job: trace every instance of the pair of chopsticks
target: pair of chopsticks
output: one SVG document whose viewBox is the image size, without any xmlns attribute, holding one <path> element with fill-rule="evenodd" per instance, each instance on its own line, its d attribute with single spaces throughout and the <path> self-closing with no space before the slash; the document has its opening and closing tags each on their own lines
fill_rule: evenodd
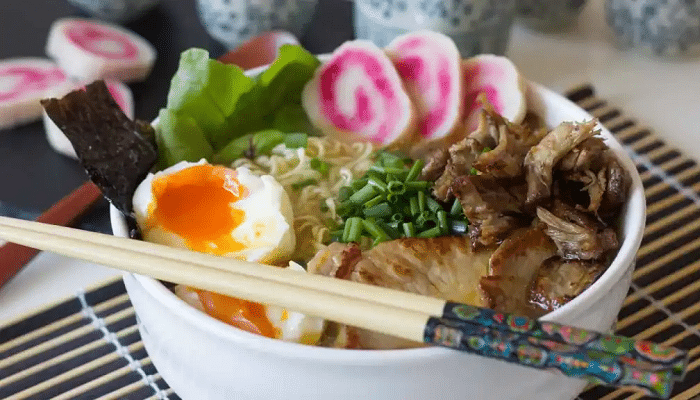
<svg viewBox="0 0 700 400">
<path fill-rule="evenodd" d="M 663 398 L 670 396 L 674 381 L 681 380 L 687 363 L 687 353 L 671 347 L 549 323 L 409 293 L 254 263 L 208 255 L 130 239 L 4 217 L 0 217 L 0 237 L 12 242 L 98 263 L 163 280 L 187 285 L 251 301 L 281 306 L 307 314 L 415 341 L 429 343 L 538 368 L 558 370 L 567 376 L 586 379 L 591 382 L 608 385 L 630 385 L 642 388 L 646 393 Z"/>
</svg>

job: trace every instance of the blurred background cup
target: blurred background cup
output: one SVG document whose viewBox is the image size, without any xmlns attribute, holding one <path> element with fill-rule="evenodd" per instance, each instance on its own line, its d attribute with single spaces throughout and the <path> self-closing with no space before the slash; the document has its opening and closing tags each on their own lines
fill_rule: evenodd
<svg viewBox="0 0 700 400">
<path fill-rule="evenodd" d="M 91 16 L 103 20 L 121 24 L 134 20 L 144 14 L 158 4 L 159 0 L 68 0 L 69 3 L 85 12 Z"/>
<path fill-rule="evenodd" d="M 409 31 L 427 29 L 444 33 L 454 40 L 463 57 L 484 53 L 503 54 L 507 48 L 515 12 L 515 0 L 354 0 L 354 26 L 356 38 L 370 40 L 380 47 L 384 47 L 394 38 Z"/>
<path fill-rule="evenodd" d="M 578 17 L 586 2 L 585 0 L 517 0 L 517 19 L 524 25 L 532 29 L 545 32 L 565 31 L 571 29 L 576 23 Z"/>
<path fill-rule="evenodd" d="M 611 27 L 618 45 L 622 48 L 637 48 L 643 51 L 663 56 L 673 56 L 700 55 L 700 0 L 606 0 L 605 9 L 607 24 Z"/>
<path fill-rule="evenodd" d="M 297 37 L 302 37 L 312 19 L 318 0 L 197 0 L 197 6 L 201 22 L 209 34 L 230 50 L 235 48 L 252 37 L 265 31 L 276 30 L 289 31 Z"/>
</svg>

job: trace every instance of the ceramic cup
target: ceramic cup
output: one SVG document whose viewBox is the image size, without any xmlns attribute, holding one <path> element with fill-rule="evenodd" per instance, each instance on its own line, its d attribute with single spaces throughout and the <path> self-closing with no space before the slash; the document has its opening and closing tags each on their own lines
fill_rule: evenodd
<svg viewBox="0 0 700 400">
<path fill-rule="evenodd" d="M 303 35 L 310 22 L 316 7 L 318 0 L 197 0 L 197 6 L 201 22 L 209 34 L 229 49 L 235 48 L 252 37 L 264 31 L 277 30 L 287 30 L 299 38 Z"/>
<path fill-rule="evenodd" d="M 517 19 L 525 25 L 533 29 L 541 31 L 561 31 L 569 29 L 574 26 L 579 15 L 585 4 L 585 0 L 517 0 Z"/>
<path fill-rule="evenodd" d="M 93 17 L 112 22 L 119 23 L 125 23 L 133 20 L 137 18 L 154 7 L 160 0 L 68 0 L 68 2 L 76 7 L 81 9 Z"/>
<path fill-rule="evenodd" d="M 618 45 L 623 48 L 638 48 L 650 51 L 657 55 L 678 56 L 700 54 L 700 0 L 606 0 L 605 10 L 607 23 L 612 29 Z"/>
<path fill-rule="evenodd" d="M 515 11 L 515 0 L 354 0 L 354 25 L 356 38 L 370 40 L 380 47 L 386 46 L 391 40 L 400 35 L 413 30 L 428 29 L 444 33 L 454 40 L 463 57 L 484 53 L 503 54 L 507 47 Z"/>
</svg>

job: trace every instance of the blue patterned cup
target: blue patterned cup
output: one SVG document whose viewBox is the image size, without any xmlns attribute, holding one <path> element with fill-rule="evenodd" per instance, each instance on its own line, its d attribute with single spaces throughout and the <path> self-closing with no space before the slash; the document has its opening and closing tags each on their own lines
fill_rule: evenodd
<svg viewBox="0 0 700 400">
<path fill-rule="evenodd" d="M 298 37 L 302 37 L 310 22 L 316 7 L 318 0 L 197 0 L 197 6 L 201 22 L 209 34 L 229 49 L 233 49 L 254 36 L 266 31 L 275 30 L 282 30 L 289 31 Z"/>
<path fill-rule="evenodd" d="M 517 19 L 525 25 L 533 29 L 541 31 L 560 31 L 569 29 L 574 26 L 578 17 L 586 2 L 585 0 L 517 0 Z"/>
<path fill-rule="evenodd" d="M 68 2 L 76 7 L 81 9 L 93 17 L 112 22 L 119 23 L 125 23 L 134 20 L 148 11 L 158 4 L 160 0 L 68 0 Z"/>
<path fill-rule="evenodd" d="M 485 53 L 502 54 L 506 51 L 515 12 L 515 0 L 354 0 L 354 24 L 356 37 L 373 41 L 378 46 L 383 47 L 396 37 L 410 31 L 422 29 L 427 29 L 443 33 L 451 37 L 464 57 Z"/>
<path fill-rule="evenodd" d="M 652 52 L 657 55 L 668 56 L 700 55 L 700 0 L 606 0 L 605 10 L 607 23 L 612 28 L 618 45 L 623 48 L 641 48 Z"/>
</svg>

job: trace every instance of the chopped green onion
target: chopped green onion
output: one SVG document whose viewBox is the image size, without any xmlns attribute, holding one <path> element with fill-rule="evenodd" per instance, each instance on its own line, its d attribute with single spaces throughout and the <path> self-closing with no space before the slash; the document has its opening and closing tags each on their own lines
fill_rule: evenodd
<svg viewBox="0 0 700 400">
<path fill-rule="evenodd" d="M 380 194 L 381 195 L 378 195 L 366 202 L 364 205 L 365 208 L 369 208 L 375 206 L 385 200 L 384 196 Z"/>
<path fill-rule="evenodd" d="M 371 165 L 373 166 L 370 166 L 370 170 L 378 172 L 385 175 L 402 175 L 407 172 L 402 168 L 386 167 L 384 167 L 375 165 Z"/>
<path fill-rule="evenodd" d="M 386 203 L 381 203 L 371 207 L 365 209 L 363 212 L 366 217 L 387 218 L 392 215 L 392 210 L 388 203 L 384 202 Z"/>
<path fill-rule="evenodd" d="M 418 214 L 419 213 L 418 202 L 418 201 L 417 197 L 411 197 L 409 200 L 410 214 L 414 216 Z"/>
<path fill-rule="evenodd" d="M 470 174 L 473 175 L 478 175 L 479 173 L 479 172 L 476 168 L 472 167 L 470 171 Z"/>
<path fill-rule="evenodd" d="M 387 185 L 380 177 L 375 174 L 372 174 L 368 180 L 368 184 L 372 185 L 378 189 L 383 193 L 387 191 Z"/>
<path fill-rule="evenodd" d="M 381 227 L 371 220 L 363 219 L 362 224 L 364 228 L 375 240 L 383 241 L 390 240 L 389 236 Z"/>
<path fill-rule="evenodd" d="M 294 183 L 291 186 L 293 190 L 299 190 L 307 186 L 313 185 L 318 183 L 318 181 L 314 179 L 307 179 L 302 181 Z"/>
<path fill-rule="evenodd" d="M 437 222 L 437 217 L 433 214 L 432 214 L 428 211 L 424 211 L 417 216 L 416 221 L 417 225 L 424 228 L 428 222 Z"/>
<path fill-rule="evenodd" d="M 406 182 L 413 181 L 418 177 L 422 170 L 425 164 L 424 160 L 419 159 L 414 162 L 414 163 L 411 167 L 406 178 Z"/>
<path fill-rule="evenodd" d="M 458 216 L 463 214 L 463 210 L 460 201 L 456 197 L 451 207 L 450 214 L 454 216 Z"/>
<path fill-rule="evenodd" d="M 290 133 L 285 136 L 284 141 L 286 148 L 305 148 L 307 145 L 308 135 L 304 133 Z"/>
<path fill-rule="evenodd" d="M 486 146 L 485 146 L 482 151 L 482 153 L 484 153 L 488 152 L 492 150 L 490 147 Z"/>
<path fill-rule="evenodd" d="M 465 221 L 454 220 L 450 222 L 450 229 L 452 233 L 463 234 L 467 232 L 468 225 L 469 224 Z"/>
<path fill-rule="evenodd" d="M 368 178 L 361 178 L 363 179 L 358 179 L 352 182 L 351 182 L 350 186 L 356 191 L 357 191 L 365 187 L 368 182 Z"/>
<path fill-rule="evenodd" d="M 401 194 L 405 193 L 406 189 L 403 182 L 399 181 L 391 181 L 387 184 L 387 188 L 390 193 L 397 194 Z"/>
<path fill-rule="evenodd" d="M 348 241 L 351 225 L 351 219 L 349 219 L 344 222 L 344 224 L 342 236 L 342 242 L 349 242 L 349 239 Z"/>
<path fill-rule="evenodd" d="M 401 214 L 399 213 L 395 213 L 391 215 L 391 220 L 397 222 L 403 222 L 404 218 L 405 217 Z"/>
<path fill-rule="evenodd" d="M 377 195 L 377 192 L 375 188 L 369 184 L 366 184 L 365 186 L 354 193 L 350 196 L 349 201 L 356 204 L 361 204 L 365 203 Z"/>
<path fill-rule="evenodd" d="M 426 204 L 426 197 L 425 192 L 418 192 L 418 200 L 419 212 L 421 213 L 425 212 Z"/>
<path fill-rule="evenodd" d="M 438 237 L 441 233 L 440 227 L 437 226 L 423 231 L 417 234 L 417 237 L 422 238 L 431 238 Z"/>
<path fill-rule="evenodd" d="M 438 212 L 437 211 L 442 209 L 441 205 L 435 200 L 431 197 L 427 197 L 427 205 L 430 211 L 434 213 Z"/>
<path fill-rule="evenodd" d="M 349 201 L 342 202 L 337 206 L 336 211 L 340 216 L 347 216 L 351 214 L 354 214 L 357 208 L 357 206 Z"/>
<path fill-rule="evenodd" d="M 330 168 L 330 164 L 317 158 L 312 158 L 310 161 L 310 167 L 315 170 L 319 172 L 324 176 L 328 174 Z"/>
<path fill-rule="evenodd" d="M 343 202 L 349 199 L 353 192 L 352 188 L 348 186 L 344 186 L 339 189 L 339 194 L 338 198 L 340 202 Z"/>
<path fill-rule="evenodd" d="M 403 232 L 405 237 L 415 237 L 416 235 L 416 231 L 414 226 L 412 222 L 407 222 L 402 224 Z"/>
<path fill-rule="evenodd" d="M 442 234 L 445 235 L 447 234 L 449 229 L 446 211 L 442 210 L 437 211 L 438 226 Z"/>
<path fill-rule="evenodd" d="M 357 217 L 351 217 L 346 223 L 350 222 L 350 227 L 348 235 L 347 242 L 358 242 L 362 234 L 363 226 L 361 218 Z"/>
<path fill-rule="evenodd" d="M 386 199 L 389 203 L 394 204 L 398 204 L 399 200 L 400 200 L 400 196 L 397 194 L 392 193 L 388 193 L 386 196 Z"/>
<path fill-rule="evenodd" d="M 375 223 L 380 227 L 389 235 L 391 239 L 397 239 L 401 237 L 400 233 L 396 227 L 398 227 L 398 223 L 396 223 L 395 227 L 391 226 L 391 224 L 395 224 L 392 222 L 388 224 L 382 220 L 376 220 Z"/>
<path fill-rule="evenodd" d="M 397 156 L 393 154 L 384 151 L 379 154 L 378 160 L 381 165 L 386 167 L 399 168 L 404 168 L 404 162 Z"/>
<path fill-rule="evenodd" d="M 410 182 L 405 182 L 404 185 L 406 187 L 407 191 L 422 191 L 427 189 L 430 185 L 431 184 L 427 181 L 408 181 Z"/>
</svg>

